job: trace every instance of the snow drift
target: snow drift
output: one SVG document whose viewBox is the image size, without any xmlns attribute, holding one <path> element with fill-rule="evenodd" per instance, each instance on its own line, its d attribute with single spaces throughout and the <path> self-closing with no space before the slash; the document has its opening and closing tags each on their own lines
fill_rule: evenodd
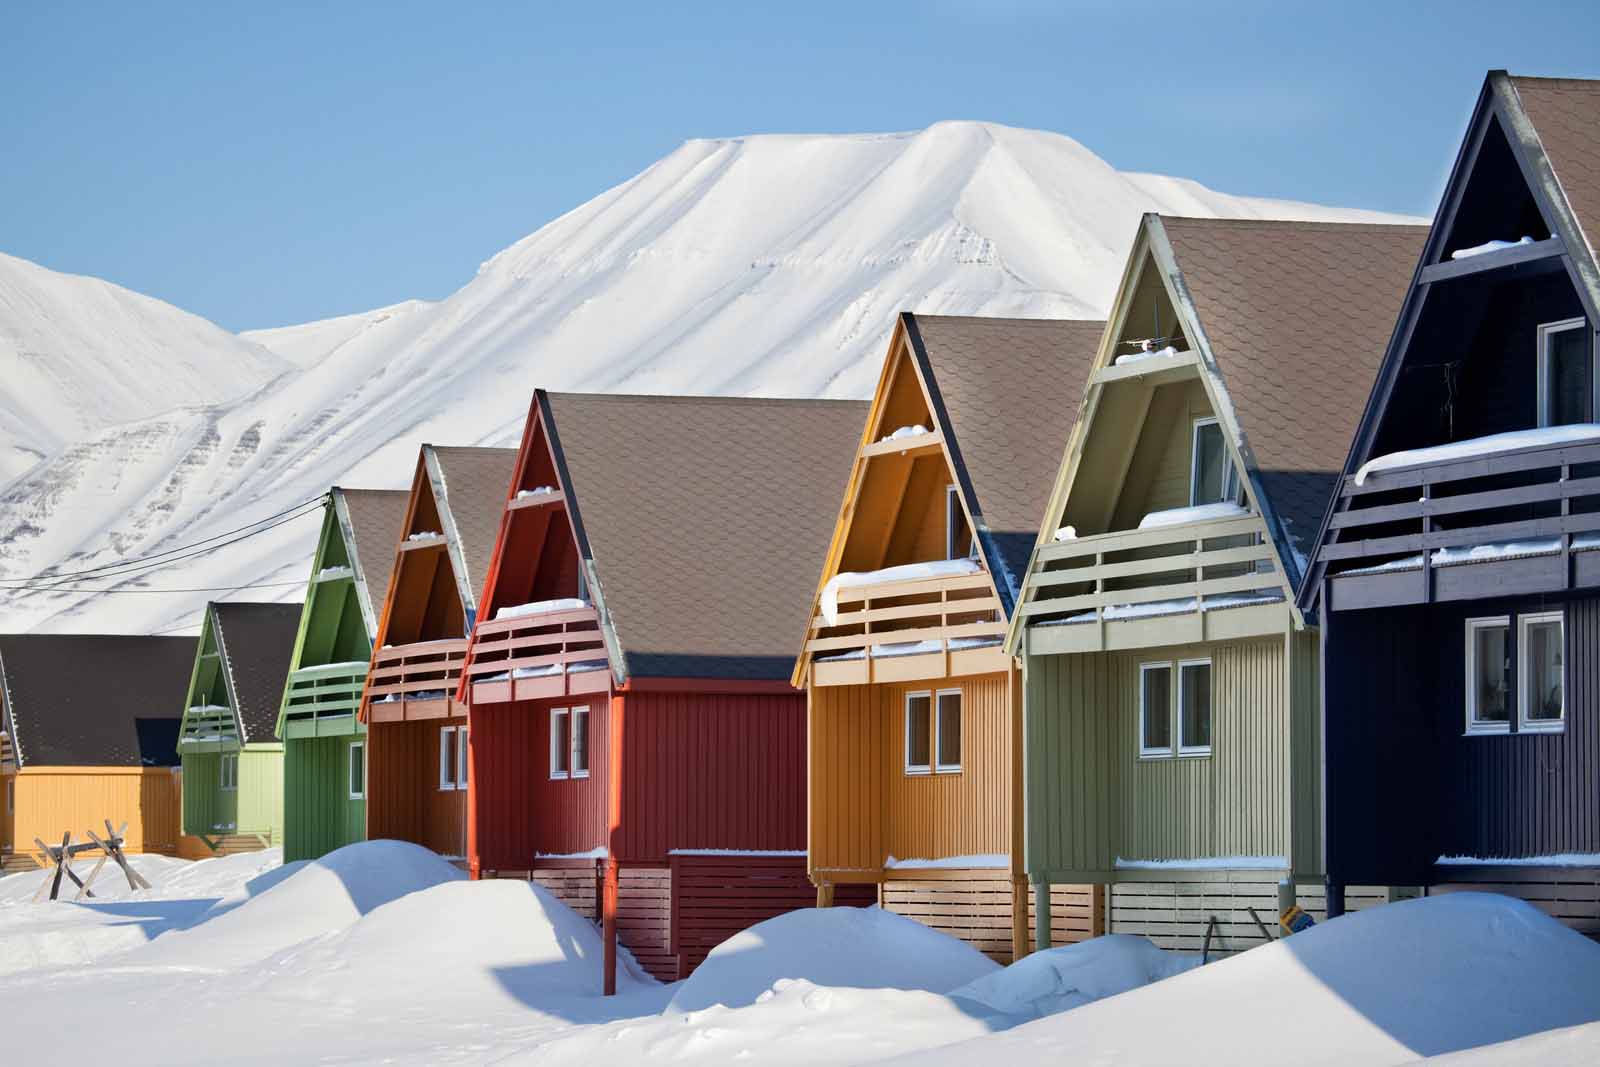
<svg viewBox="0 0 1600 1067">
<path fill-rule="evenodd" d="M 948 992 L 952 999 L 971 1003 L 1014 1022 L 1060 1013 L 1176 975 L 1200 965 L 1199 956 L 1166 952 L 1142 936 L 1115 934 L 1030 954 L 1007 967 Z"/>
</svg>

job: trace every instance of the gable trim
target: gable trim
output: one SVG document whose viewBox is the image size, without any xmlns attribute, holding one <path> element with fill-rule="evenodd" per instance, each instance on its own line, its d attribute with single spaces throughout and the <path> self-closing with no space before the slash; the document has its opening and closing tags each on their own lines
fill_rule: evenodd
<svg viewBox="0 0 1600 1067">
<path fill-rule="evenodd" d="M 18 772 L 24 767 L 24 758 L 21 741 L 18 735 L 14 705 L 14 699 L 7 676 L 3 654 L 0 657 L 0 710 L 5 714 L 14 762 Z"/>
<path fill-rule="evenodd" d="M 476 616 L 477 606 L 476 595 L 471 586 L 462 541 L 449 502 L 447 481 L 438 459 L 436 447 L 425 443 L 422 447 L 427 481 L 434 498 L 436 508 L 446 543 L 446 551 L 452 567 L 453 576 L 466 622 L 466 628 L 469 634 Z"/>
</svg>

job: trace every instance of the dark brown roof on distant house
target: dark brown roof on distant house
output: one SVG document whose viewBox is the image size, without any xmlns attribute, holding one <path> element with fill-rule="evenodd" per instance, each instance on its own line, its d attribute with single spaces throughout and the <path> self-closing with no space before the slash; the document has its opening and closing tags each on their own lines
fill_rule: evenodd
<svg viewBox="0 0 1600 1067">
<path fill-rule="evenodd" d="M 428 446 L 434 454 L 443 479 L 443 496 L 435 489 L 443 520 L 457 543 L 465 563 L 466 573 L 456 575 L 458 582 L 469 593 L 465 607 L 474 610 L 483 588 L 489 563 L 514 474 L 517 449 Z"/>
<path fill-rule="evenodd" d="M 241 743 L 269 743 L 277 739 L 276 727 L 302 608 L 301 604 L 214 602 L 211 606 L 221 660 L 235 704 L 234 711 L 242 727 Z"/>
<path fill-rule="evenodd" d="M 403 490 L 341 489 L 352 528 L 355 544 L 347 546 L 359 565 L 369 599 L 370 616 L 375 622 L 381 613 L 393 571 L 397 543 L 401 537 L 409 494 Z"/>
<path fill-rule="evenodd" d="M 0 635 L 0 703 L 23 766 L 171 766 L 179 763 L 176 747 L 183 703 L 198 645 L 194 637 L 51 635 Z"/>
<path fill-rule="evenodd" d="M 1210 344 L 1272 509 L 1298 553 L 1310 555 L 1329 496 L 1337 482 L 1427 235 L 1426 226 L 1162 218 L 1162 223 Z"/>
<path fill-rule="evenodd" d="M 905 317 L 914 348 L 927 362 L 925 373 L 935 404 L 943 407 L 949 448 L 965 476 L 964 492 L 975 521 L 989 534 L 996 557 L 989 565 L 1014 605 L 1052 487 L 1053 475 L 1066 448 L 1105 323 L 1086 320 L 1051 320 L 909 315 Z"/>
<path fill-rule="evenodd" d="M 1577 79 L 1537 78 L 1515 76 L 1510 79 L 1537 134 L 1569 204 L 1592 251 L 1600 240 L 1600 81 Z"/>
<path fill-rule="evenodd" d="M 592 558 L 600 592 L 630 677 L 787 679 L 794 665 L 794 635 L 802 631 L 868 409 L 863 401 L 613 396 L 554 393 L 541 396 L 584 551 Z"/>
</svg>

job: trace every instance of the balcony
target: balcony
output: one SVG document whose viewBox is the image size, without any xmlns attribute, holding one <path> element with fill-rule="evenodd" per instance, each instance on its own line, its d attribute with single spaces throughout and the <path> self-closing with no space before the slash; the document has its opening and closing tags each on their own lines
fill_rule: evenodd
<svg viewBox="0 0 1600 1067">
<path fill-rule="evenodd" d="M 1005 671 L 1010 663 L 1000 647 L 1006 627 L 988 572 L 976 570 L 963 574 L 874 582 L 837 589 L 837 611 L 832 621 L 820 614 L 814 618 L 805 650 L 811 657 L 811 677 L 815 685 L 838 685 L 906 681 Z"/>
<path fill-rule="evenodd" d="M 553 698 L 607 692 L 611 684 L 610 667 L 595 607 L 583 604 L 478 622 L 474 631 L 471 662 L 466 671 L 472 704 Z"/>
<path fill-rule="evenodd" d="M 1502 434 L 1382 457 L 1345 481 L 1318 560 L 1326 565 L 1327 607 L 1343 610 L 1565 591 L 1600 586 L 1600 460 L 1600 426 L 1569 426 Z"/>
<path fill-rule="evenodd" d="M 418 642 L 379 649 L 374 654 L 364 699 L 369 723 L 441 718 L 464 713 L 454 699 L 468 645 L 466 637 Z"/>
<path fill-rule="evenodd" d="M 1022 609 L 1030 652 L 1043 654 L 1103 651 L 1232 639 L 1283 632 L 1288 620 L 1283 581 L 1273 546 L 1264 540 L 1260 515 L 1244 514 L 1146 529 L 1114 532 L 1052 543 L 1040 549 L 1030 581 L 1034 593 Z"/>
<path fill-rule="evenodd" d="M 369 664 L 364 660 L 302 667 L 290 674 L 284 709 L 284 740 L 346 735 L 353 732 Z"/>
</svg>

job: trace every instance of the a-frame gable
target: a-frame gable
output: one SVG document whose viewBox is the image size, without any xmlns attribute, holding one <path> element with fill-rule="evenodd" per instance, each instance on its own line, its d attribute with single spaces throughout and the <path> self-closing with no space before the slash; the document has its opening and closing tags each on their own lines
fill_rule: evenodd
<svg viewBox="0 0 1600 1067">
<path fill-rule="evenodd" d="M 1394 440 L 1395 419 L 1422 434 L 1443 429 L 1438 443 L 1474 433 L 1456 433 L 1457 410 L 1453 402 L 1461 362 L 1430 360 L 1423 366 L 1410 356 L 1414 348 L 1436 351 L 1475 335 L 1486 311 L 1477 300 L 1470 303 L 1471 319 L 1451 308 L 1445 318 L 1458 335 L 1444 342 L 1437 334 L 1440 317 L 1428 314 L 1448 301 L 1448 287 L 1496 278 L 1566 278 L 1573 307 L 1587 319 L 1592 353 L 1600 350 L 1600 271 L 1586 233 L 1563 190 L 1561 179 L 1519 94 L 1517 80 L 1503 71 L 1491 71 L 1485 79 L 1429 234 L 1342 472 L 1346 480 L 1376 455 L 1418 444 Z M 1409 383 L 1424 380 L 1424 371 L 1453 399 L 1443 407 L 1443 427 L 1419 428 L 1411 400 L 1421 389 L 1411 385 L 1411 397 L 1402 393 Z M 1320 559 L 1311 563 L 1299 586 L 1299 603 L 1308 611 L 1315 608 L 1326 566 Z M 1330 498 L 1315 544 L 1319 547 L 1340 537 L 1330 526 L 1341 503 L 1338 492 Z M 1472 254 L 1490 241 L 1507 245 Z M 1432 295 L 1440 286 L 1447 287 L 1444 300 Z"/>
<path fill-rule="evenodd" d="M 467 607 L 456 574 L 457 566 L 450 551 L 444 516 L 435 490 L 437 462 L 430 463 L 430 447 L 424 444 L 419 454 L 389 589 L 374 640 L 374 646 L 407 644 L 421 640 L 465 636 L 467 629 Z"/>
<path fill-rule="evenodd" d="M 187 744 L 192 752 L 244 745 L 246 739 L 239 713 L 239 704 L 227 667 L 221 629 L 218 623 L 215 603 L 209 603 L 206 609 L 179 730 L 180 753 Z"/>
</svg>

